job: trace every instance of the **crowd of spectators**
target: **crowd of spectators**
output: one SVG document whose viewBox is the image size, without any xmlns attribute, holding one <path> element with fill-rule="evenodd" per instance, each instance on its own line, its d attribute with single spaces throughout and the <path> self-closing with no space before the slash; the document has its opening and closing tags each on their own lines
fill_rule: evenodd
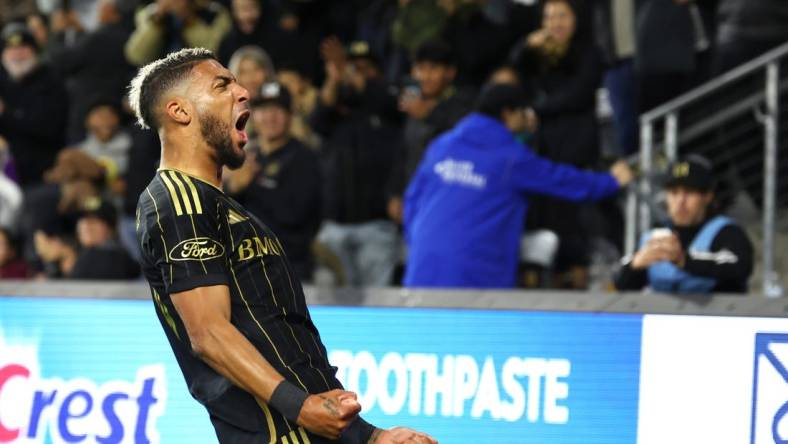
<svg viewBox="0 0 788 444">
<path fill-rule="evenodd" d="M 402 250 L 403 195 L 429 144 L 476 109 L 478 92 L 488 83 L 516 84 L 529 95 L 528 126 L 516 136 L 542 157 L 584 169 L 607 169 L 602 151 L 622 157 L 637 151 L 637 115 L 788 39 L 788 4 L 783 0 L 159 0 L 76 0 L 66 1 L 0 0 L 2 63 L 0 71 L 0 277 L 133 279 L 139 275 L 134 213 L 138 197 L 156 171 L 159 154 L 158 135 L 135 126 L 125 100 L 127 85 L 138 67 L 183 47 L 208 47 L 250 93 L 248 160 L 240 170 L 225 174 L 226 192 L 239 200 L 277 232 L 301 279 L 311 281 L 317 263 L 334 271 L 335 284 L 373 287 L 399 284 L 407 256 Z M 523 229 L 545 228 L 559 235 L 560 245 L 553 268 L 571 278 L 552 280 L 558 287 L 585 288 L 593 233 L 587 227 L 589 206 L 539 198 L 534 200 Z M 596 90 L 606 87 L 613 111 L 615 138 L 612 148 L 600 149 Z M 602 211 L 614 226 L 617 211 Z M 615 202 L 594 203 L 616 210 Z"/>
</svg>

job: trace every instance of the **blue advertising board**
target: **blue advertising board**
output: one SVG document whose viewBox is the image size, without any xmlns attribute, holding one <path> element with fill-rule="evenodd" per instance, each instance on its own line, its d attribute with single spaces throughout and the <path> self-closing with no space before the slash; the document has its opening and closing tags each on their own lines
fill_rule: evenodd
<svg viewBox="0 0 788 444">
<path fill-rule="evenodd" d="M 442 444 L 487 443 L 631 443 L 636 441 L 642 315 L 630 315 L 396 308 L 314 307 L 310 309 L 342 383 L 359 394 L 366 420 L 383 427 L 404 425 L 432 433 Z M 47 443 L 84 442 L 115 443 L 215 443 L 207 413 L 190 396 L 149 301 L 53 299 L 0 297 L 0 442 Z"/>
</svg>

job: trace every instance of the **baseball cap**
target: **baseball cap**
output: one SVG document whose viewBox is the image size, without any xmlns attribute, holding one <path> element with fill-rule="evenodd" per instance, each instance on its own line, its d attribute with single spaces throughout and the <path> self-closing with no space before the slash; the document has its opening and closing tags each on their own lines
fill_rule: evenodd
<svg viewBox="0 0 788 444">
<path fill-rule="evenodd" d="M 270 82 L 262 85 L 260 89 L 260 96 L 250 100 L 250 107 L 259 107 L 268 104 L 273 104 L 278 105 L 287 111 L 291 111 L 292 101 L 289 91 L 282 84 L 275 82 Z"/>
<path fill-rule="evenodd" d="M 93 197 L 85 200 L 82 205 L 82 210 L 80 213 L 80 218 L 89 217 L 94 217 L 103 221 L 112 228 L 116 227 L 117 221 L 117 213 L 113 205 L 109 202 L 98 197 Z"/>
<path fill-rule="evenodd" d="M 518 109 L 530 107 L 531 102 L 525 90 L 520 86 L 508 84 L 487 84 L 482 90 L 478 98 L 477 110 L 481 113 L 498 118 L 504 109 Z"/>
<path fill-rule="evenodd" d="M 2 40 L 2 49 L 20 46 L 29 46 L 38 51 L 38 45 L 33 35 L 25 25 L 21 23 L 13 22 L 15 23 L 10 23 L 5 26 L 0 34 L 0 40 Z"/>
<path fill-rule="evenodd" d="M 379 60 L 377 56 L 373 53 L 371 48 L 368 42 L 364 41 L 353 41 L 348 47 L 347 53 L 348 55 L 348 59 L 353 60 L 365 59 L 377 64 L 375 65 L 379 64 Z"/>
<path fill-rule="evenodd" d="M 681 186 L 700 191 L 709 191 L 715 188 L 715 183 L 712 171 L 712 165 L 710 161 L 704 157 L 699 155 L 689 155 L 671 163 L 668 167 L 664 184 L 664 188 L 671 188 Z"/>
</svg>

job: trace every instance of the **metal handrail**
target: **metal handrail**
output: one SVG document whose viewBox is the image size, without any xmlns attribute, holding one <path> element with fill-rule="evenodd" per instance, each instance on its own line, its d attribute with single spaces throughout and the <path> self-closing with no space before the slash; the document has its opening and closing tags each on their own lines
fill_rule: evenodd
<svg viewBox="0 0 788 444">
<path fill-rule="evenodd" d="M 788 42 L 785 43 L 729 71 L 724 73 L 705 83 L 663 104 L 644 113 L 640 117 L 641 124 L 655 120 L 691 103 L 714 91 L 747 75 L 752 73 L 781 58 L 788 55 Z"/>
<path fill-rule="evenodd" d="M 664 138 L 658 149 L 663 150 L 668 162 L 677 158 L 679 144 L 686 139 L 686 134 L 679 135 L 678 122 L 679 116 L 684 107 L 719 90 L 723 87 L 750 74 L 763 70 L 765 79 L 762 89 L 745 98 L 726 113 L 719 113 L 695 125 L 692 129 L 700 131 L 700 127 L 713 128 L 712 120 L 742 112 L 745 105 L 754 108 L 760 103 L 764 104 L 764 110 L 758 113 L 757 119 L 763 128 L 764 171 L 763 236 L 764 240 L 762 290 L 765 295 L 774 297 L 782 295 L 779 278 L 774 268 L 777 176 L 777 160 L 779 125 L 779 95 L 787 85 L 781 85 L 779 60 L 788 57 L 788 43 L 785 43 L 715 78 L 700 86 L 641 115 L 640 120 L 640 154 L 639 163 L 641 175 L 637 187 L 631 187 L 627 196 L 626 209 L 625 254 L 630 255 L 634 253 L 638 233 L 644 233 L 650 229 L 652 221 L 652 208 L 648 197 L 651 193 L 656 143 L 655 124 L 657 120 L 664 119 Z"/>
</svg>

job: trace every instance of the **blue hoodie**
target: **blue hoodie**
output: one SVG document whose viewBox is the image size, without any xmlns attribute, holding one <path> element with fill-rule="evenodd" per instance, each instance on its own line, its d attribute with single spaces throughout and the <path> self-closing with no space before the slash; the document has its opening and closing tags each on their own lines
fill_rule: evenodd
<svg viewBox="0 0 788 444">
<path fill-rule="evenodd" d="M 515 285 L 521 235 L 530 194 L 543 194 L 574 201 L 596 200 L 616 193 L 620 187 L 610 174 L 583 171 L 567 165 L 555 163 L 537 156 L 528 147 L 517 141 L 500 120 L 475 112 L 460 121 L 454 129 L 436 138 L 429 146 L 405 193 L 404 224 L 409 253 L 404 283 L 407 287 L 511 288 Z"/>
</svg>

